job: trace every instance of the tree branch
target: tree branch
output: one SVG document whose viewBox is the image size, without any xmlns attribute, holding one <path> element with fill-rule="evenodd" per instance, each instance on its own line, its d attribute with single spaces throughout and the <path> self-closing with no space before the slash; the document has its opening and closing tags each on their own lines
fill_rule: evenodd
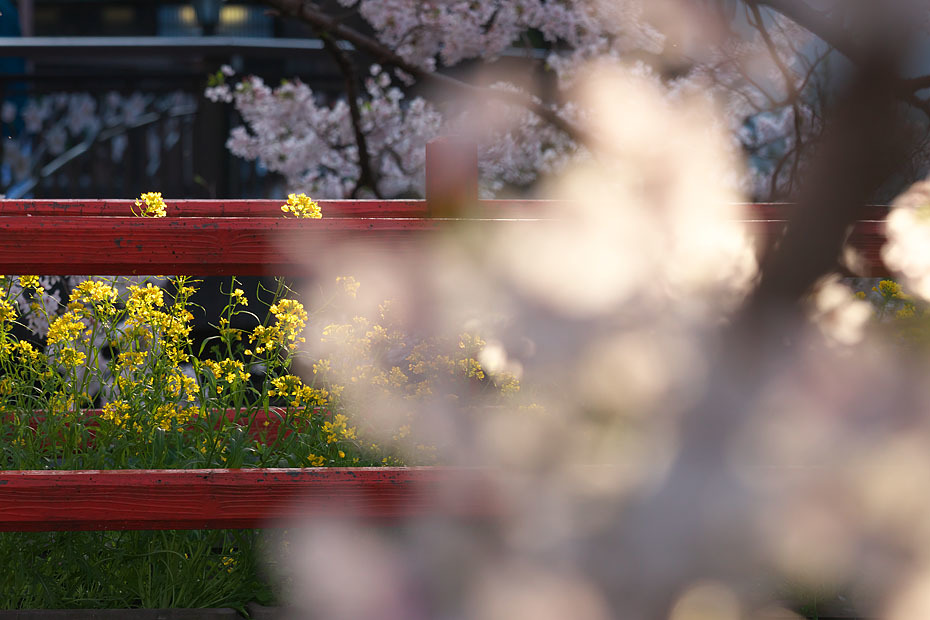
<svg viewBox="0 0 930 620">
<path fill-rule="evenodd" d="M 772 57 L 773 61 L 783 76 L 785 84 L 787 96 L 787 100 L 793 103 L 797 101 L 798 91 L 794 82 L 795 76 L 787 66 L 781 57 L 777 48 L 766 28 L 759 10 L 758 5 L 751 5 L 752 14 L 754 18 L 751 24 L 760 34 Z"/>
<path fill-rule="evenodd" d="M 371 159 L 367 144 L 367 139 L 361 127 L 361 117 L 358 102 L 357 76 L 351 61 L 327 32 L 321 32 L 320 36 L 326 49 L 331 55 L 343 74 L 347 97 L 358 154 L 360 175 L 351 196 L 356 198 L 360 187 L 369 186 L 378 198 L 382 198 L 377 185 L 377 176 L 371 164 Z"/>
<path fill-rule="evenodd" d="M 862 64 L 869 61 L 868 54 L 855 43 L 849 39 L 848 32 L 838 23 L 823 13 L 814 9 L 802 0 L 743 0 L 746 4 L 752 7 L 763 5 L 787 17 L 839 51 L 856 64 Z"/>
<path fill-rule="evenodd" d="M 302 0 L 261 0 L 267 5 L 286 15 L 294 17 L 312 26 L 318 30 L 328 32 L 333 38 L 347 41 L 356 48 L 372 55 L 381 62 L 392 65 L 413 76 L 441 87 L 450 88 L 477 98 L 492 99 L 525 108 L 543 120 L 565 133 L 578 143 L 592 143 L 591 137 L 579 127 L 558 115 L 556 111 L 533 97 L 524 93 L 479 87 L 437 72 L 430 72 L 409 62 L 389 48 L 373 38 L 343 24 L 322 10 L 314 3 Z"/>
<path fill-rule="evenodd" d="M 750 7 L 765 6 L 787 17 L 813 34 L 838 51 L 859 67 L 870 61 L 871 56 L 856 43 L 851 35 L 838 21 L 815 9 L 802 0 L 743 0 Z M 916 96 L 916 91 L 930 87 L 930 75 L 906 80 L 896 76 L 891 85 L 898 98 L 921 111 L 930 118 L 930 104 Z"/>
</svg>

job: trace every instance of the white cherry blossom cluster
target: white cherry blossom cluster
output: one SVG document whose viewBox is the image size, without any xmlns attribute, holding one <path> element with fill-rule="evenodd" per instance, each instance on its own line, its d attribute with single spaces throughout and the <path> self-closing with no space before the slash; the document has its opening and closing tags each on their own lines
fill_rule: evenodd
<svg viewBox="0 0 930 620">
<path fill-rule="evenodd" d="M 508 186 L 519 187 L 530 185 L 541 175 L 556 173 L 574 159 L 587 157 L 587 152 L 562 131 L 525 109 L 505 103 L 491 101 L 479 110 L 467 110 L 447 119 L 442 128 L 444 134 L 469 136 L 477 140 L 482 194 L 488 197 L 497 195 Z M 576 105 L 569 103 L 556 108 L 557 114 L 563 119 L 580 124 L 584 121 Z M 496 90 L 519 92 L 511 83 L 496 83 L 490 87 Z"/>
<path fill-rule="evenodd" d="M 506 53 L 515 54 L 544 40 L 547 50 L 544 64 L 553 78 L 546 103 L 550 111 L 584 127 L 584 112 L 573 100 L 577 79 L 592 63 L 631 67 L 659 82 L 671 99 L 699 92 L 714 99 L 725 113 L 735 152 L 748 152 L 752 160 L 749 172 L 735 183 L 762 199 L 786 187 L 796 169 L 791 164 L 797 141 L 807 139 L 818 132 L 810 98 L 788 96 L 813 82 L 798 55 L 811 38 L 787 20 L 769 15 L 766 24 L 768 41 L 746 23 L 734 24 L 742 36 L 721 42 L 713 51 L 693 58 L 686 55 L 696 45 L 682 41 L 681 28 L 669 27 L 672 38 L 666 36 L 672 0 L 650 4 L 635 0 L 340 0 L 341 5 L 355 10 L 369 24 L 378 40 L 412 65 L 431 72 L 476 60 L 491 62 Z M 520 106 L 496 103 L 493 96 L 443 105 L 404 90 L 413 81 L 396 70 L 390 74 L 375 64 L 358 103 L 368 151 L 380 195 L 387 197 L 422 193 L 423 144 L 442 133 L 465 133 L 478 139 L 483 193 L 490 194 L 527 186 L 585 153 L 569 136 Z M 234 103 L 245 123 L 233 130 L 226 145 L 233 153 L 283 175 L 289 190 L 310 191 L 321 198 L 359 195 L 359 154 L 346 99 L 324 97 L 297 80 L 272 89 L 257 77 L 236 77 L 224 66 L 221 80 L 205 91 L 210 100 Z M 673 77 L 662 76 L 642 58 L 667 56 L 685 62 Z M 511 84 L 494 84 L 493 89 L 519 90 Z"/>
<path fill-rule="evenodd" d="M 235 155 L 252 160 L 258 159 L 269 170 L 283 175 L 289 187 L 311 192 L 314 196 L 344 197 L 353 193 L 360 174 L 360 166 L 349 106 L 344 99 L 329 103 L 300 80 L 286 82 L 276 88 L 268 87 L 260 77 L 244 77 L 233 87 L 225 83 L 213 87 L 206 95 L 215 101 L 232 100 L 246 124 L 232 130 L 227 146 Z M 375 64 L 365 84 L 366 97 L 359 102 L 362 130 L 365 134 L 380 194 L 388 196 L 422 192 L 425 143 L 440 132 L 441 116 L 434 106 L 420 97 L 408 98 L 394 85 L 390 76 Z"/>
<path fill-rule="evenodd" d="M 380 40 L 409 62 L 427 69 L 436 69 L 438 59 L 443 66 L 451 67 L 468 58 L 495 58 L 520 41 L 527 31 L 536 30 L 550 43 L 560 42 L 572 49 L 580 49 L 602 44 L 629 49 L 648 47 L 654 50 L 661 47 L 661 34 L 642 20 L 642 4 L 633 0 L 597 0 L 586 2 L 567 2 L 559 0 L 508 0 L 504 1 L 472 0 L 340 0 L 340 4 L 357 9 L 359 13 L 376 31 Z"/>
<path fill-rule="evenodd" d="M 925 180 L 914 184 L 905 192 L 894 200 L 886 225 L 887 242 L 882 249 L 882 259 L 893 272 L 899 274 L 907 288 L 926 300 L 930 298 L 930 181 Z"/>
</svg>

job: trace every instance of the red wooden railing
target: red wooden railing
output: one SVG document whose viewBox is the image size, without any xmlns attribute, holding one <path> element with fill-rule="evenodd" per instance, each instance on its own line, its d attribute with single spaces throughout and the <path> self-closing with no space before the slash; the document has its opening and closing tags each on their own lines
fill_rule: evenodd
<svg viewBox="0 0 930 620">
<path fill-rule="evenodd" d="M 468 218 L 431 218 L 428 201 L 324 201 L 320 204 L 326 216 L 319 220 L 284 219 L 278 201 L 171 201 L 168 217 L 158 219 L 138 218 L 131 216 L 131 201 L 101 200 L 97 201 L 0 201 L 0 273 L 91 275 L 95 274 L 276 275 L 301 275 L 308 267 L 307 248 L 326 248 L 338 243 L 356 241 L 367 247 L 393 251 L 410 250 L 417 240 L 466 220 L 474 228 L 528 227 L 543 218 L 555 218 L 561 208 L 569 218 L 571 205 L 538 201 L 481 201 Z M 851 232 L 850 243 L 864 257 L 865 275 L 878 276 L 888 274 L 879 256 L 883 240 L 883 207 L 870 207 Z M 776 238 L 784 231 L 786 205 L 745 205 L 746 220 L 765 244 Z"/>
<path fill-rule="evenodd" d="M 416 245 L 412 242 L 465 220 L 471 225 L 491 228 L 532 226 L 542 218 L 571 217 L 571 204 L 546 201 L 477 201 L 477 207 L 463 210 L 456 203 L 470 200 L 474 193 L 466 186 L 443 191 L 440 183 L 427 181 L 427 201 L 322 201 L 323 220 L 283 219 L 279 201 L 169 201 L 167 218 L 147 219 L 132 217 L 131 200 L 59 201 L 0 200 L 0 274 L 97 274 L 284 275 L 302 273 L 304 263 L 294 251 L 349 239 L 398 252 Z M 499 508 L 486 475 L 470 470 L 433 468 L 367 469 L 224 470 L 0 472 L 0 530 L 157 529 L 256 527 L 295 513 L 389 518 L 442 512 L 476 516 Z M 849 240 L 863 256 L 868 276 L 886 274 L 879 252 L 883 239 L 884 206 L 865 209 Z M 788 205 L 745 205 L 745 218 L 766 243 L 783 232 Z M 427 176 L 435 180 L 440 165 L 467 166 L 472 158 L 450 156 L 447 151 L 435 150 L 427 160 Z M 467 482 L 453 494 L 443 493 L 449 482 Z M 460 174 L 473 183 L 477 172 Z"/>
<path fill-rule="evenodd" d="M 0 531 L 245 528 L 292 524 L 295 518 L 327 516 L 390 519 L 436 513 L 461 517 L 484 517 L 500 506 L 485 471 L 456 468 L 384 468 L 319 468 L 297 469 L 50 471 L 9 471 L 0 473 Z"/>
</svg>

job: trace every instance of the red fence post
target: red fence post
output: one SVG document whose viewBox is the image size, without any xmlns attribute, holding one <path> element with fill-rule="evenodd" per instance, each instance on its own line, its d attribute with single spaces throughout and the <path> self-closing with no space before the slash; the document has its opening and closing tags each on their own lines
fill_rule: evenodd
<svg viewBox="0 0 930 620">
<path fill-rule="evenodd" d="M 476 205 L 478 200 L 478 168 L 477 143 L 460 136 L 443 136 L 426 143 L 426 200 L 429 217 L 461 217 L 463 213 Z"/>
</svg>

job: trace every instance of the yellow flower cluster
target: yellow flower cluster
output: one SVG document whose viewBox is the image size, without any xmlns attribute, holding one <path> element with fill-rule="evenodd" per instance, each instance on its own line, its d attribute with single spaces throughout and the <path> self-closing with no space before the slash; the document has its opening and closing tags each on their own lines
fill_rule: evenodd
<svg viewBox="0 0 930 620">
<path fill-rule="evenodd" d="M 78 351 L 72 347 L 66 347 L 61 350 L 60 358 L 59 358 L 62 365 L 67 368 L 76 368 L 84 365 L 86 358 L 85 353 Z"/>
<path fill-rule="evenodd" d="M 182 432 L 189 422 L 199 411 L 196 407 L 184 408 L 167 403 L 157 406 L 154 413 L 153 420 L 156 426 L 163 431 L 168 432 L 175 429 Z"/>
<path fill-rule="evenodd" d="M 11 353 L 19 358 L 19 361 L 24 362 L 28 365 L 34 364 L 40 361 L 44 357 L 41 353 L 35 349 L 30 342 L 23 340 L 11 342 L 4 342 L 3 347 Z"/>
<path fill-rule="evenodd" d="M 354 406 L 373 406 L 381 397 L 399 404 L 398 398 L 411 401 L 427 398 L 457 400 L 468 397 L 470 403 L 477 395 L 491 403 L 499 399 L 513 399 L 521 390 L 517 377 L 507 372 L 499 371 L 491 372 L 479 361 L 488 343 L 474 332 L 461 333 L 455 338 L 411 338 L 395 315 L 390 301 L 380 306 L 380 317 L 377 323 L 358 316 L 348 322 L 329 325 L 322 329 L 321 341 L 335 346 L 336 353 L 315 363 L 313 369 L 316 375 L 330 386 L 333 379 L 345 382 Z M 415 430 L 417 426 L 415 408 L 391 426 L 375 431 L 391 439 L 396 448 L 408 454 L 415 450 L 418 459 L 433 458 L 433 448 L 417 445 Z M 334 429 L 338 421 L 324 426 L 323 438 L 332 444 L 339 440 L 339 434 Z M 366 386 L 359 391 L 350 386 Z"/>
<path fill-rule="evenodd" d="M 392 437 L 394 441 L 400 441 L 408 436 L 411 432 L 411 428 L 409 424 L 404 424 L 406 425 L 402 425 Z"/>
<path fill-rule="evenodd" d="M 141 194 L 140 198 L 134 202 L 135 206 L 139 208 L 139 213 L 133 208 L 133 213 L 140 217 L 146 217 L 161 218 L 166 217 L 166 206 L 164 201 L 160 192 L 149 192 Z M 144 203 L 144 209 L 142 208 Z"/>
<path fill-rule="evenodd" d="M 378 370 L 371 375 L 370 380 L 375 385 L 387 388 L 404 389 L 408 382 L 408 377 L 398 366 L 392 366 L 389 371 Z"/>
<path fill-rule="evenodd" d="M 292 375 L 285 375 L 276 378 L 271 381 L 273 388 L 269 390 L 269 396 L 279 396 L 289 400 L 291 406 L 295 407 L 306 406 L 324 406 L 328 403 L 329 395 L 328 391 L 324 389 L 317 390 L 309 386 L 304 385 L 302 381 L 299 377 Z"/>
<path fill-rule="evenodd" d="M 0 323 L 15 321 L 17 314 L 12 302 L 6 299 L 0 299 Z"/>
<path fill-rule="evenodd" d="M 105 282 L 90 279 L 82 282 L 71 292 L 69 307 L 78 317 L 91 318 L 95 315 L 106 317 L 114 315 L 117 311 L 115 304 L 118 294 L 117 290 L 111 285 Z M 86 309 L 89 304 L 91 310 Z"/>
<path fill-rule="evenodd" d="M 101 419 L 112 422 L 115 426 L 126 427 L 132 412 L 132 407 L 128 402 L 122 401 L 115 401 L 106 404 L 101 413 Z"/>
<path fill-rule="evenodd" d="M 466 377 L 481 380 L 485 379 L 485 373 L 480 363 L 475 359 L 471 357 L 468 357 L 463 359 L 458 360 L 456 364 L 458 368 Z"/>
<path fill-rule="evenodd" d="M 145 287 L 140 287 L 133 285 L 128 288 L 129 293 L 129 297 L 126 303 L 127 308 L 130 317 L 144 317 L 149 314 L 151 310 L 161 308 L 164 304 L 164 294 L 162 289 L 151 284 L 147 283 Z"/>
<path fill-rule="evenodd" d="M 360 287 L 360 283 L 352 276 L 340 276 L 336 278 L 337 284 L 341 284 L 347 296 L 353 299 L 357 298 L 357 293 Z"/>
<path fill-rule="evenodd" d="M 278 326 L 281 330 L 285 340 L 292 342 L 296 341 L 303 330 L 308 319 L 308 315 L 301 303 L 295 300 L 289 299 L 282 299 L 278 303 L 271 305 L 270 310 L 277 320 Z M 302 342 L 305 340 L 301 339 L 298 341 Z"/>
<path fill-rule="evenodd" d="M 237 328 L 230 327 L 228 318 L 223 317 L 219 319 L 217 327 L 219 333 L 222 339 L 229 342 L 234 341 L 241 341 L 242 337 L 242 330 Z"/>
<path fill-rule="evenodd" d="M 297 343 L 304 343 L 306 339 L 301 336 L 309 316 L 301 303 L 295 300 L 283 299 L 270 307 L 270 312 L 275 316 L 276 324 L 271 326 L 257 326 L 249 336 L 249 342 L 254 347 L 245 353 L 259 355 L 265 352 L 275 352 L 277 348 L 286 346 L 291 349 L 297 348 Z"/>
<path fill-rule="evenodd" d="M 41 285 L 39 276 L 35 275 L 25 275 L 19 277 L 20 286 L 24 289 L 33 289 L 36 293 L 40 295 L 44 293 L 44 289 Z"/>
<path fill-rule="evenodd" d="M 62 343 L 68 343 L 76 341 L 86 328 L 84 324 L 73 311 L 68 311 L 58 317 L 50 324 L 47 336 L 47 342 L 51 345 Z"/>
<path fill-rule="evenodd" d="M 117 359 L 117 365 L 120 370 L 132 371 L 137 369 L 143 365 L 147 356 L 147 352 L 141 351 L 123 351 L 118 354 Z"/>
<path fill-rule="evenodd" d="M 187 351 L 191 329 L 190 321 L 194 318 L 192 314 L 184 308 L 177 308 L 176 312 L 170 315 L 166 324 L 163 328 L 164 347 L 166 355 L 171 363 L 175 365 L 188 362 L 189 358 Z"/>
<path fill-rule="evenodd" d="M 880 294 L 887 299 L 898 298 L 903 298 L 904 296 L 901 287 L 897 282 L 890 280 L 881 280 L 877 289 L 873 288 L 873 290 L 877 290 Z"/>
<path fill-rule="evenodd" d="M 175 365 L 189 361 L 187 349 L 193 316 L 182 303 L 176 303 L 166 311 L 162 309 L 165 303 L 163 290 L 148 283 L 145 287 L 133 286 L 128 287 L 129 296 L 126 302 L 126 323 L 127 329 L 124 337 L 129 340 L 134 340 L 149 347 L 157 335 L 162 345 L 162 350 L 170 362 Z M 184 286 L 179 291 L 179 295 L 188 295 L 194 289 Z"/>
<path fill-rule="evenodd" d="M 168 376 L 167 383 L 167 391 L 170 396 L 174 398 L 183 399 L 189 402 L 194 402 L 197 391 L 197 383 L 193 378 L 179 372 L 173 372 Z"/>
<path fill-rule="evenodd" d="M 324 422 L 322 431 L 326 434 L 327 443 L 331 444 L 343 440 L 353 440 L 357 439 L 357 432 L 355 427 L 348 427 L 348 417 L 342 414 L 336 414 L 332 421 Z"/>
<path fill-rule="evenodd" d="M 289 213 L 298 218 L 307 218 L 320 219 L 322 215 L 319 205 L 304 193 L 288 195 L 287 203 L 280 208 L 285 213 L 285 217 Z"/>
<path fill-rule="evenodd" d="M 241 381 L 247 381 L 251 377 L 250 373 L 246 371 L 242 362 L 232 359 L 224 359 L 218 362 L 211 360 L 205 360 L 202 365 L 211 371 L 218 382 L 223 381 L 231 385 L 234 385 Z M 222 393 L 223 385 L 218 383 L 216 388 L 218 393 Z"/>
<path fill-rule="evenodd" d="M 483 342 L 464 339 L 443 340 L 443 349 L 431 341 L 412 340 L 398 322 L 385 319 L 389 306 L 382 308 L 381 322 L 361 316 L 324 330 L 324 338 L 345 343 L 346 360 L 336 353 L 313 364 L 313 381 L 291 373 L 292 351 L 302 342 L 309 314 L 298 300 L 279 297 L 288 287 L 280 283 L 265 324 L 250 332 L 230 326 L 237 314 L 248 314 L 249 299 L 234 280 L 228 290 L 228 302 L 217 324 L 223 337 L 213 339 L 207 362 L 195 358 L 191 342 L 191 279 L 179 277 L 163 287 L 113 279 L 87 279 L 74 287 L 62 316 L 52 316 L 48 332 L 48 358 L 25 340 L 0 338 L 0 365 L 15 371 L 0 377 L 0 389 L 4 402 L 26 403 L 25 410 L 32 411 L 36 384 L 46 386 L 40 407 L 50 413 L 73 412 L 104 402 L 94 448 L 114 449 L 116 455 L 159 466 L 166 462 L 162 446 L 187 446 L 210 467 L 222 462 L 231 467 L 283 463 L 315 467 L 379 463 L 386 453 L 397 464 L 401 447 L 373 448 L 366 435 L 376 433 L 413 448 L 418 423 L 412 413 L 388 429 L 375 429 L 346 415 L 346 405 L 368 407 L 339 378 L 389 393 L 411 398 L 428 393 L 429 381 L 438 378 L 442 390 L 449 383 L 448 371 L 463 379 L 480 371 L 474 359 Z M 41 290 L 39 276 L 20 276 L 21 291 L 9 277 L 0 282 L 0 319 L 17 320 L 18 303 L 37 301 L 35 291 Z M 280 428 L 264 430 L 250 426 L 255 410 L 273 404 Z M 345 275 L 336 281 L 340 294 L 332 297 L 338 304 L 356 296 L 360 283 Z M 285 455 L 255 447 L 250 441 L 267 441 L 271 437 L 288 437 Z M 250 371 L 260 363 L 268 379 L 260 385 L 250 385 Z M 210 444 L 200 442 L 199 430 L 212 429 L 215 411 L 223 423 L 210 433 Z M 224 431 L 231 429 L 245 441 L 227 441 Z M 237 416 L 227 420 L 222 411 L 242 407 Z M 184 370 L 183 362 L 193 360 L 195 373 Z M 103 353 L 89 342 L 104 343 Z M 75 425 L 80 418 L 75 417 L 62 418 Z M 197 416 L 206 416 L 195 425 L 191 420 Z M 295 206 L 310 207 L 295 198 Z M 1 336 L 9 324 L 0 323 Z M 449 353 L 437 362 L 439 352 Z M 489 373 L 486 382 L 498 380 Z M 145 446 L 157 448 L 151 455 Z"/>
</svg>

